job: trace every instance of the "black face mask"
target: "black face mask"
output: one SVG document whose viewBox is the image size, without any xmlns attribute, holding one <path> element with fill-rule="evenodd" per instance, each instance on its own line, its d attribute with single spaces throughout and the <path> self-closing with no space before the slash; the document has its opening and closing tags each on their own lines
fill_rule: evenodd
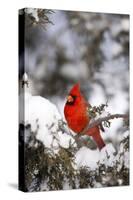
<svg viewBox="0 0 133 200">
<path fill-rule="evenodd" d="M 67 100 L 66 104 L 69 105 L 74 105 L 76 98 L 76 96 L 72 95 L 68 95 L 71 97 L 71 101 L 69 101 Z"/>
</svg>

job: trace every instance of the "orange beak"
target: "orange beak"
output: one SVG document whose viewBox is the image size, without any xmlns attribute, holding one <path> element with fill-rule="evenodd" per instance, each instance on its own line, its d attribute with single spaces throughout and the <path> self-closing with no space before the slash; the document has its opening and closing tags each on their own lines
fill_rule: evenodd
<svg viewBox="0 0 133 200">
<path fill-rule="evenodd" d="M 69 102 L 73 102 L 74 99 L 73 98 L 70 94 L 67 98 L 68 103 Z"/>
</svg>

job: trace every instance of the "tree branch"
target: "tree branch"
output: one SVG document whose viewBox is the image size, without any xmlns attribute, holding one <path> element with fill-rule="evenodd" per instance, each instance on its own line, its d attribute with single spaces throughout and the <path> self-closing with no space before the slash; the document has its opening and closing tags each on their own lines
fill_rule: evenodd
<svg viewBox="0 0 133 200">
<path fill-rule="evenodd" d="M 109 114 L 108 116 L 103 117 L 96 120 L 91 120 L 93 121 L 89 123 L 80 134 L 83 135 L 85 134 L 87 130 L 99 125 L 104 121 L 106 121 L 116 118 L 123 118 L 127 119 L 130 117 L 128 115 L 124 114 L 111 114 L 113 115 Z"/>
</svg>

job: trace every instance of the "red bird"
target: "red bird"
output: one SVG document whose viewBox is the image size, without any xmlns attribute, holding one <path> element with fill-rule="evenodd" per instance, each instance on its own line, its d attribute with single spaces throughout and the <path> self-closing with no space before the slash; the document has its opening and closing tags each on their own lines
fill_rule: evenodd
<svg viewBox="0 0 133 200">
<path fill-rule="evenodd" d="M 71 129 L 77 134 L 82 132 L 84 128 L 88 125 L 91 119 L 88 113 L 88 110 L 91 106 L 85 99 L 81 93 L 79 84 L 75 84 L 77 85 L 74 85 L 69 94 L 67 98 L 67 101 L 64 108 L 64 114 L 69 127 Z M 100 134 L 100 128 L 97 126 L 89 129 L 86 133 L 86 135 L 92 136 L 97 145 L 100 150 L 105 146 L 105 144 Z"/>
</svg>

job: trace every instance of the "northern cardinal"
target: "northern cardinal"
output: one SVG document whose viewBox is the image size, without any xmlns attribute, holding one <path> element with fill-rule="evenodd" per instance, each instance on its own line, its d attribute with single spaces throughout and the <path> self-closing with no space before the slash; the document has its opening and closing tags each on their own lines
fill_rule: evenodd
<svg viewBox="0 0 133 200">
<path fill-rule="evenodd" d="M 88 110 L 91 106 L 85 99 L 81 92 L 80 93 L 80 88 L 79 84 L 75 84 L 77 85 L 74 85 L 69 94 L 64 108 L 64 114 L 69 127 L 71 129 L 76 133 L 81 133 L 84 129 L 89 123 L 91 119 L 91 118 L 89 115 Z M 86 133 L 86 135 L 92 136 L 92 137 L 96 143 L 100 151 L 105 145 L 105 144 L 100 134 L 100 130 L 99 126 L 97 126 L 89 129 Z"/>
</svg>

